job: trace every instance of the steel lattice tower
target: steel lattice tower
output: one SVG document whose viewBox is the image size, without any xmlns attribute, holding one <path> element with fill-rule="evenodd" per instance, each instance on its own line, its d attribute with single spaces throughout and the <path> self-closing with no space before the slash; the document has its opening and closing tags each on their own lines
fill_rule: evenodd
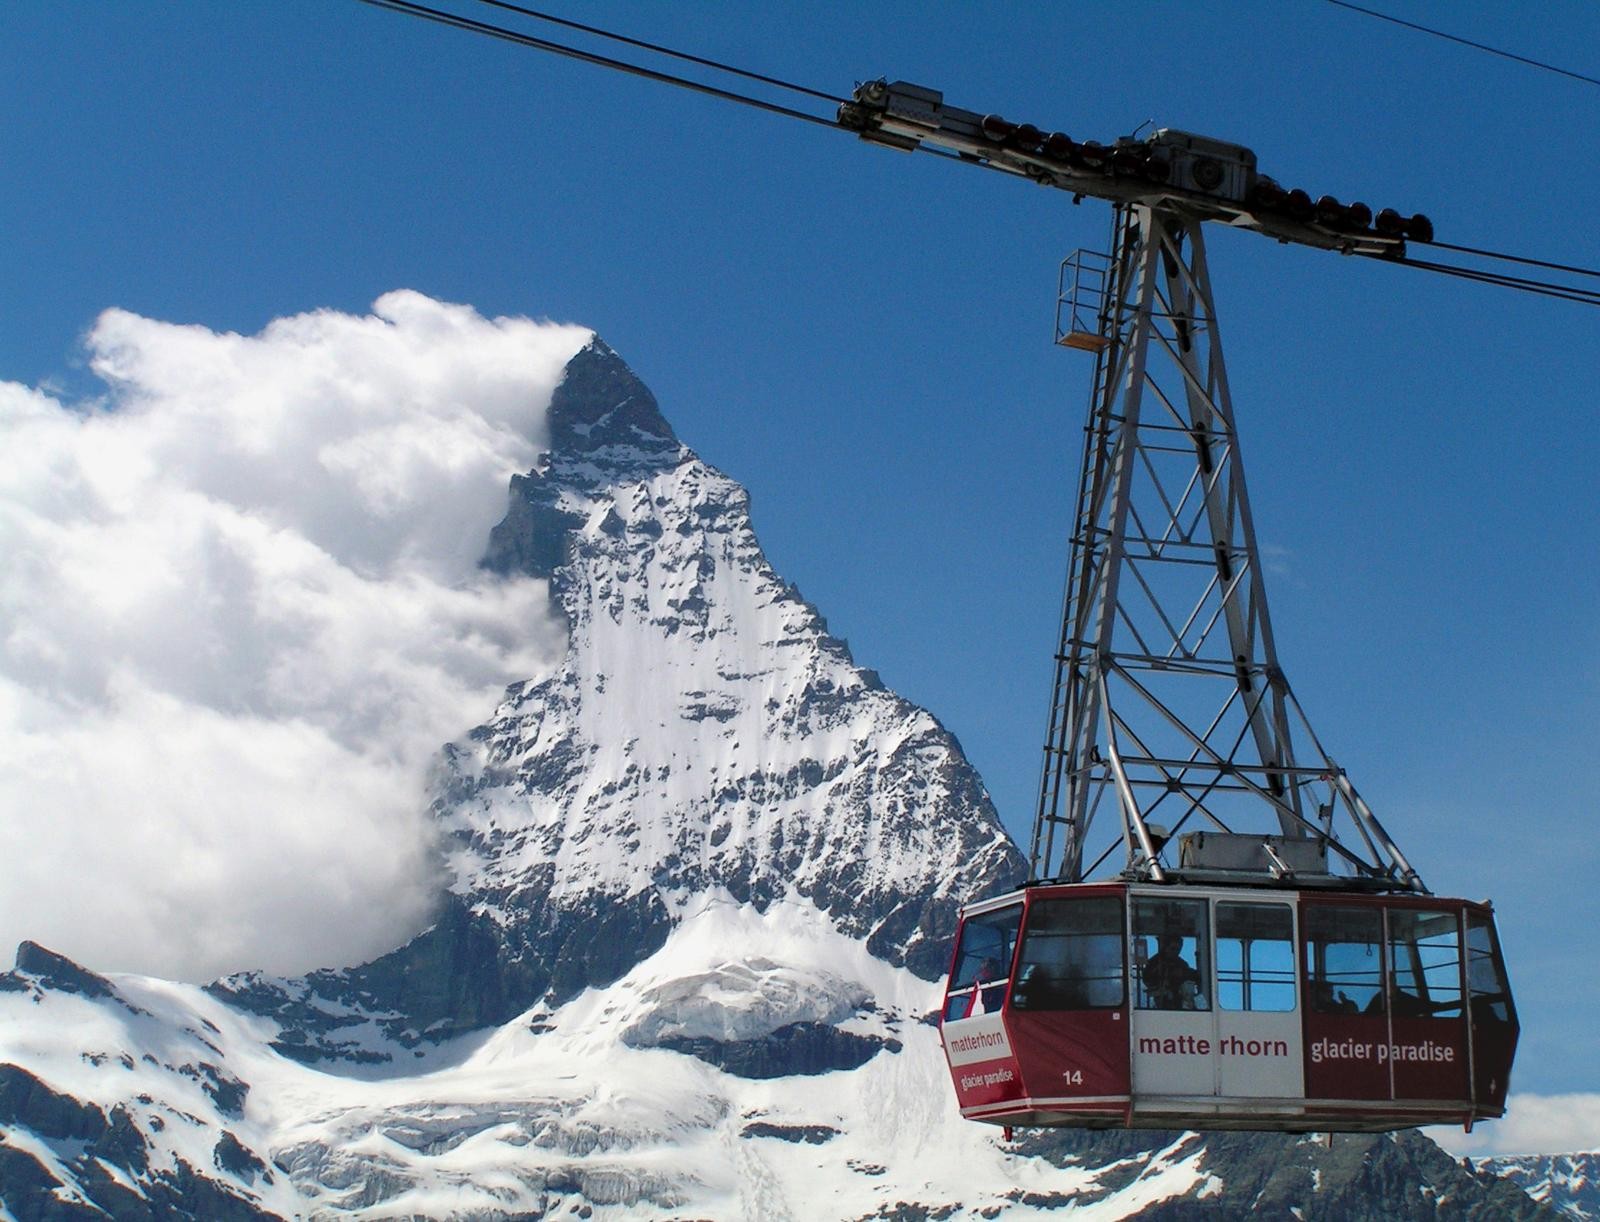
<svg viewBox="0 0 1600 1222">
<path fill-rule="evenodd" d="M 1079 881 L 1117 865 L 1125 876 L 1155 881 L 1198 881 L 1246 867 L 1313 885 L 1318 877 L 1388 890 L 1425 890 L 1417 874 L 1316 738 L 1278 665 L 1199 219 L 1169 207 L 1121 205 L 1115 208 L 1110 258 L 1079 253 L 1065 262 L 1057 341 L 1097 354 L 1039 799 L 1030 855 L 1033 878 Z"/>
</svg>

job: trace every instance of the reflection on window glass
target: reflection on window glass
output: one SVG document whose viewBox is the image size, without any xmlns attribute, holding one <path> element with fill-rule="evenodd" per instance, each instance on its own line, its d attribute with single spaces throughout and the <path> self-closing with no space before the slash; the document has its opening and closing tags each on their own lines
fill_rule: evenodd
<svg viewBox="0 0 1600 1222">
<path fill-rule="evenodd" d="M 1135 901 L 1132 955 L 1137 983 L 1136 1002 L 1139 1009 L 1178 1010 L 1210 1010 L 1208 947 L 1207 901 L 1140 898 Z"/>
<path fill-rule="evenodd" d="M 1394 1017 L 1460 1018 L 1462 1011 L 1460 934 L 1458 913 L 1392 907 L 1388 912 L 1389 940 L 1391 957 L 1390 1004 Z"/>
<path fill-rule="evenodd" d="M 1004 1002 L 1012 958 L 1022 911 L 1021 905 L 1013 905 L 996 911 L 969 918 L 963 926 L 945 1006 L 944 1019 L 950 1021 L 998 1011 Z"/>
<path fill-rule="evenodd" d="M 1218 903 L 1216 911 L 1217 1000 L 1221 1010 L 1287 1012 L 1295 1009 L 1295 971 L 1292 911 L 1287 905 L 1271 903 Z"/>
<path fill-rule="evenodd" d="M 1307 905 L 1302 914 L 1307 995 L 1312 1011 L 1323 1013 L 1383 1013 L 1384 999 L 1383 989 L 1382 914 L 1378 909 L 1328 905 Z"/>
<path fill-rule="evenodd" d="M 1030 908 L 1019 961 L 1013 1007 L 1017 1010 L 1075 1010 L 1119 1007 L 1123 1002 L 1123 907 L 1119 897 L 1036 901 Z"/>
<path fill-rule="evenodd" d="M 1467 940 L 1468 984 L 1472 1017 L 1475 1022 L 1511 1022 L 1510 991 L 1491 922 L 1481 913 L 1469 912 Z"/>
</svg>

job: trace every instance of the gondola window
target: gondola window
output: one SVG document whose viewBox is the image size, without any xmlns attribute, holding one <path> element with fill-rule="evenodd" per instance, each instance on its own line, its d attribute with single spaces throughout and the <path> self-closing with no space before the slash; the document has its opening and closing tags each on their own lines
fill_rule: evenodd
<svg viewBox="0 0 1600 1222">
<path fill-rule="evenodd" d="M 1020 958 L 1013 1007 L 1018 1010 L 1063 1010 L 1120 1008 L 1124 1000 L 1122 944 L 1124 919 L 1122 902 L 1113 896 L 1036 903 L 1031 906 Z"/>
</svg>

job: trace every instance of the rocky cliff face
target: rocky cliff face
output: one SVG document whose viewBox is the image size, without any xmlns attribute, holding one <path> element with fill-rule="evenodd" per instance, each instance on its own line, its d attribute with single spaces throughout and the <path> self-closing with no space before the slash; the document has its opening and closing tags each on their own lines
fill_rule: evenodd
<svg viewBox="0 0 1600 1222">
<path fill-rule="evenodd" d="M 456 842 L 454 890 L 510 932 L 526 910 L 581 911 L 597 903 L 641 912 L 635 955 L 659 944 L 669 896 L 719 887 L 760 909 L 791 893 L 807 898 L 875 954 L 931 980 L 945 969 L 956 907 L 962 900 L 1020 880 L 1022 864 L 954 738 L 930 715 L 884 689 L 873 672 L 859 668 L 813 608 L 771 570 L 753 533 L 746 491 L 677 443 L 648 390 L 598 341 L 575 357 L 552 408 L 553 451 L 541 469 L 513 482 L 511 512 L 490 540 L 489 565 L 549 575 L 572 633 L 566 663 L 555 678 L 514 690 L 494 718 L 449 751 L 439 815 Z M 522 940 L 548 948 L 554 929 L 549 921 Z M 556 997 L 567 996 L 580 980 L 552 978 Z M 612 961 L 580 983 L 616 977 Z"/>
<path fill-rule="evenodd" d="M 459 843 L 456 889 L 483 911 L 512 912 L 528 899 L 556 905 L 721 887 L 760 909 L 790 892 L 805 896 L 881 957 L 932 979 L 945 969 L 955 908 L 961 900 L 1020 880 L 1022 864 L 956 742 L 931 715 L 885 690 L 873 672 L 859 668 L 813 607 L 773 573 L 753 535 L 746 491 L 676 443 L 649 393 L 610 351 L 597 343 L 578 355 L 552 409 L 555 447 L 546 466 L 513 484 L 513 511 L 491 539 L 489 564 L 540 571 L 528 553 L 529 523 L 562 524 L 561 562 L 550 574 L 572 631 L 567 663 L 555 679 L 513 693 L 494 719 L 449 752 L 450 774 L 439 813 Z"/>
<path fill-rule="evenodd" d="M 959 902 L 1018 882 L 1023 866 L 957 743 L 932 716 L 885 690 L 761 554 L 743 490 L 677 441 L 649 393 L 598 340 L 573 359 L 551 410 L 551 452 L 512 485 L 509 512 L 487 545 L 488 568 L 547 576 L 571 634 L 558 672 L 514 687 L 483 724 L 442 752 L 433 799 L 451 880 L 434 926 L 373 963 L 286 980 L 247 972 L 202 989 L 130 976 L 101 977 L 28 945 L 0 987 L 0 1202 L 14 1217 L 544 1217 L 983 1217 L 1095 1205 L 1097 1216 L 1187 1218 L 1216 1210 L 1288 1218 L 1540 1217 L 1543 1208 L 1505 1180 L 1455 1163 L 1419 1137 L 1339 1139 L 1329 1147 L 1298 1138 L 1035 1134 L 1012 1144 L 957 1117 L 932 1015 Z"/>
</svg>

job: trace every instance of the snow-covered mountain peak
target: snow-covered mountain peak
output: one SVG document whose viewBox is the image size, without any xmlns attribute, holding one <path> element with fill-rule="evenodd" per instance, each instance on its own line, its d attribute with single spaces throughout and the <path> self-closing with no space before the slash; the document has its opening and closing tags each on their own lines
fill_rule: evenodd
<svg viewBox="0 0 1600 1222">
<path fill-rule="evenodd" d="M 570 626 L 569 651 L 557 675 L 514 687 L 494 717 L 449 749 L 437 810 L 452 839 L 453 892 L 510 931 L 528 911 L 570 910 L 597 901 L 650 908 L 649 927 L 667 921 L 666 894 L 720 887 L 759 908 L 788 897 L 807 897 L 879 952 L 931 977 L 941 969 L 956 903 L 1016 877 L 1021 863 L 957 743 L 932 716 L 887 691 L 767 562 L 751 525 L 746 491 L 677 441 L 649 393 L 612 351 L 596 340 L 574 359 L 551 409 L 552 448 L 536 470 L 514 481 L 511 508 L 490 544 L 491 567 L 547 574 Z M 660 930 L 638 941 L 637 954 L 649 953 Z"/>
<path fill-rule="evenodd" d="M 592 455 L 629 448 L 668 454 L 676 451 L 680 442 L 661 412 L 653 394 L 603 340 L 595 336 L 568 364 L 563 381 L 550 407 L 548 422 L 552 455 L 568 461 L 580 455 Z"/>
</svg>

